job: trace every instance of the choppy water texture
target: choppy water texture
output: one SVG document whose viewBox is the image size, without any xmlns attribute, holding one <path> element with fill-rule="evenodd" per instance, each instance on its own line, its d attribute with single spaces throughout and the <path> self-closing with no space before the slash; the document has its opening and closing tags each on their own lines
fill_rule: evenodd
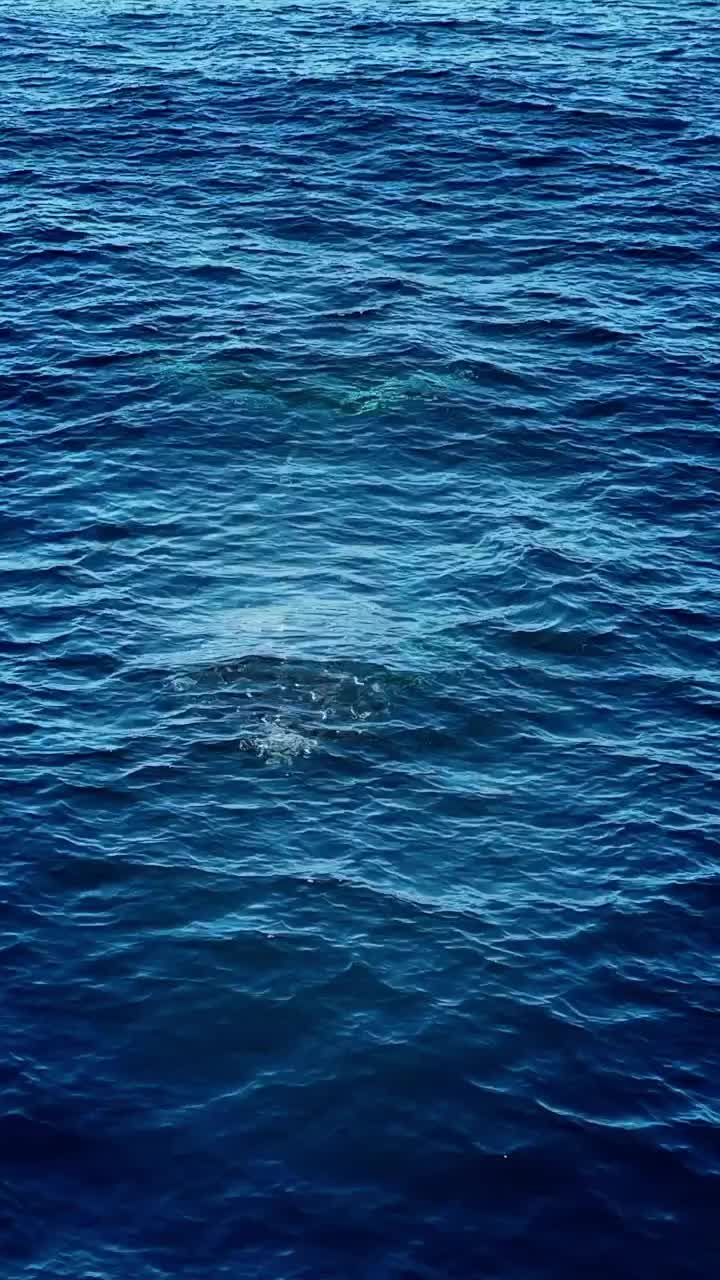
<svg viewBox="0 0 720 1280">
<path fill-rule="evenodd" d="M 3 1043 L 0 1121 L 2 1276 L 116 1280 L 258 1276 L 266 1280 L 708 1280 L 716 1271 L 720 1194 L 718 972 L 718 317 L 720 41 L 715 3 L 435 2 L 20 3 L 2 9 L 2 608 Z"/>
</svg>

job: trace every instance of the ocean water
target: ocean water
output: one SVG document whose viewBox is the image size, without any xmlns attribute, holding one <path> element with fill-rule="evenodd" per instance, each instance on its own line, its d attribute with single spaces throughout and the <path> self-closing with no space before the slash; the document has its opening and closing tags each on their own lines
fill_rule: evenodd
<svg viewBox="0 0 720 1280">
<path fill-rule="evenodd" d="M 1 604 L 2 1055 L 0 1059 L 0 1276 L 57 1280 L 708 1280 L 718 1272 L 720 1176 L 719 578 L 720 40 L 717 4 L 660 0 L 306 0 L 6 1 L 2 6 Z"/>
</svg>

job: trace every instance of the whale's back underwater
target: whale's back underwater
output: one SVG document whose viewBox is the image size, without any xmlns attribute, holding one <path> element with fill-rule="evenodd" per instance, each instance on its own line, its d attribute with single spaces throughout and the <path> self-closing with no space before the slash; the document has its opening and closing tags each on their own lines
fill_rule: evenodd
<svg viewBox="0 0 720 1280">
<path fill-rule="evenodd" d="M 240 749 L 272 762 L 310 755 L 324 741 L 360 731 L 387 718 L 393 687 L 401 686 L 407 679 L 382 667 L 333 661 L 326 663 L 303 659 L 286 659 L 275 656 L 251 655 L 238 659 L 190 667 L 170 677 L 171 689 L 190 706 L 212 717 L 215 725 L 226 733 L 230 727 Z"/>
</svg>

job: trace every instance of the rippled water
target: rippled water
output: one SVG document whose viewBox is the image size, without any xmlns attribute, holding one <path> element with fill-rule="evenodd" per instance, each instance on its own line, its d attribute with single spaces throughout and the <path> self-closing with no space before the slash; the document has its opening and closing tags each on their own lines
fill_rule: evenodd
<svg viewBox="0 0 720 1280">
<path fill-rule="evenodd" d="M 143 4 L 18 1 L 1 14 L 4 316 L 0 333 L 2 578 L 3 1030 L 0 1206 L 2 1275 L 135 1280 L 255 1276 L 270 1280 L 493 1278 L 706 1280 L 715 1273 L 720 1179 L 718 668 L 719 41 L 716 4 L 339 0 Z"/>
</svg>

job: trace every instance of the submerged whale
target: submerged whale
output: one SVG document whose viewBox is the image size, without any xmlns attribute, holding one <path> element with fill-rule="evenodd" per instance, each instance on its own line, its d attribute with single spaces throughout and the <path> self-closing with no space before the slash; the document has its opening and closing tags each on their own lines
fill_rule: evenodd
<svg viewBox="0 0 720 1280">
<path fill-rule="evenodd" d="M 393 686 L 404 682 L 402 677 L 381 667 L 341 661 L 324 662 L 255 654 L 233 660 L 190 666 L 170 677 L 170 685 L 186 707 L 208 714 L 217 731 L 222 726 L 224 741 L 230 732 L 238 747 L 271 763 L 311 755 L 324 740 L 353 733 L 387 716 Z"/>
</svg>

